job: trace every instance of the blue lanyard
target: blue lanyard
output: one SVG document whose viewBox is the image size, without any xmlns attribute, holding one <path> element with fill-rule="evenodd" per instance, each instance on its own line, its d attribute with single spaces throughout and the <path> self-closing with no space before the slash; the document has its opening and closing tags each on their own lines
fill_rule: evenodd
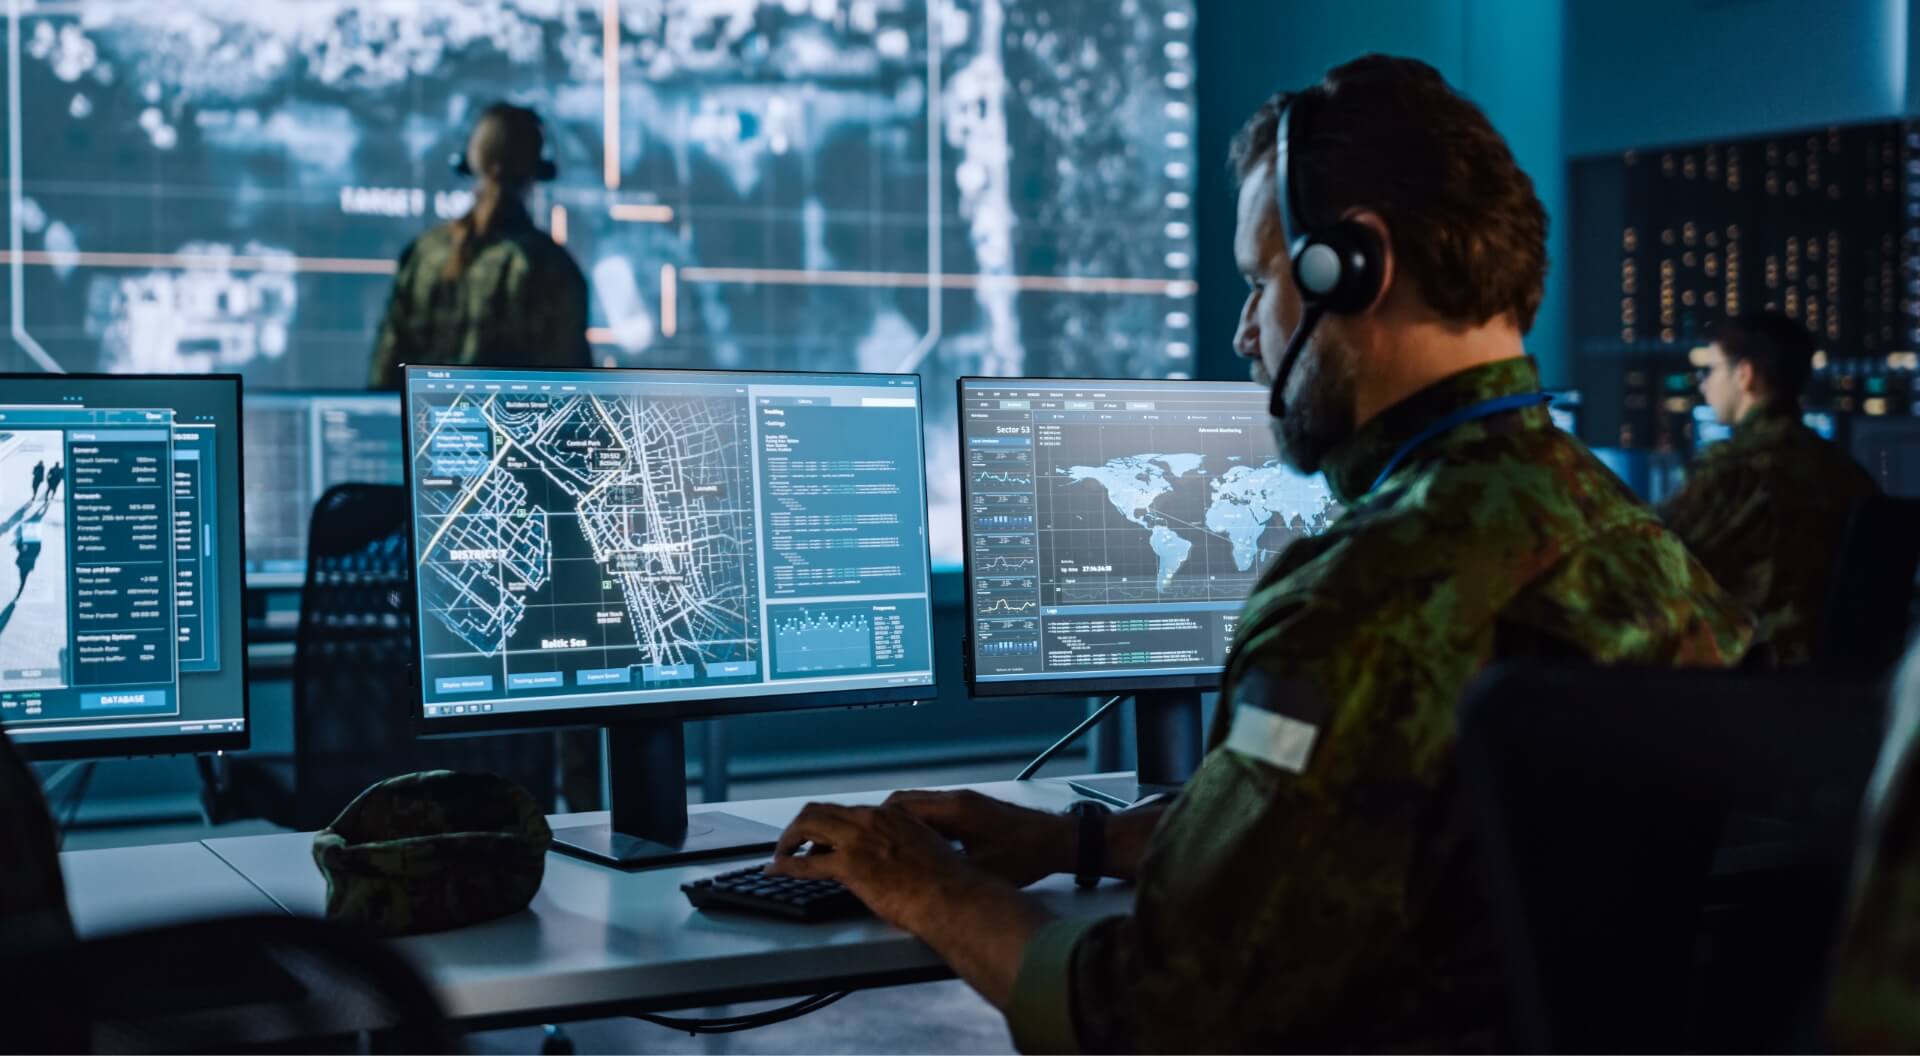
<svg viewBox="0 0 1920 1056">
<path fill-rule="evenodd" d="M 1549 403 L 1553 397 L 1548 393 L 1532 392 L 1498 397 L 1479 402 L 1449 414 L 1431 424 L 1401 446 L 1393 455 L 1370 487 L 1369 492 L 1377 490 L 1412 453 L 1427 442 L 1464 424 L 1511 411 Z"/>
</svg>

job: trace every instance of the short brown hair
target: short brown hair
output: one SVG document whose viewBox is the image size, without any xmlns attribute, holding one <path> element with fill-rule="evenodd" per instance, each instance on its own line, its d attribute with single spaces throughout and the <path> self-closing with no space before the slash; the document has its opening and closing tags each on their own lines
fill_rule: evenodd
<svg viewBox="0 0 1920 1056">
<path fill-rule="evenodd" d="M 1297 203 L 1307 224 L 1325 224 L 1358 207 L 1380 214 L 1388 227 L 1398 268 L 1413 279 L 1429 304 L 1448 319 L 1476 326 L 1510 312 L 1523 333 L 1530 329 L 1545 292 L 1547 216 L 1530 180 L 1479 107 L 1453 90 L 1433 67 L 1416 60 L 1373 54 L 1340 65 L 1308 91 L 1317 94 L 1308 127 L 1293 129 Z M 1292 92 L 1270 98 L 1242 129 L 1232 145 L 1231 162 L 1241 182 L 1275 159 L 1279 121 Z"/>
</svg>

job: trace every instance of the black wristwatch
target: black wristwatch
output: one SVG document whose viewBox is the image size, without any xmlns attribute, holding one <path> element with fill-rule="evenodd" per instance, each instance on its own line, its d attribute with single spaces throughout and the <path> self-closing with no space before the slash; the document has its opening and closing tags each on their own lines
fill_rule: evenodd
<svg viewBox="0 0 1920 1056">
<path fill-rule="evenodd" d="M 1106 805 L 1089 800 L 1080 800 L 1071 805 L 1068 812 L 1078 818 L 1078 843 L 1075 883 L 1079 889 L 1091 889 L 1098 885 L 1103 875 L 1106 862 L 1106 823 L 1111 811 Z"/>
</svg>

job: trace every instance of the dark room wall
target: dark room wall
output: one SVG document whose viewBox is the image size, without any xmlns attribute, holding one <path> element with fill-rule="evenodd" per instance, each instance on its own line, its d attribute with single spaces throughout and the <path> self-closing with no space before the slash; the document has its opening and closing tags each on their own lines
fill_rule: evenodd
<svg viewBox="0 0 1920 1056">
<path fill-rule="evenodd" d="M 1373 50 L 1427 60 L 1481 105 L 1508 139 L 1556 222 L 1549 250 L 1556 265 L 1545 304 L 1527 344 L 1550 384 L 1565 380 L 1566 306 L 1558 264 L 1563 252 L 1565 187 L 1562 139 L 1562 10 L 1557 0 L 1269 0 L 1251 3 L 1207 0 L 1201 6 L 1196 38 L 1199 170 L 1197 207 L 1199 300 L 1197 334 L 1201 371 L 1208 377 L 1244 377 L 1229 344 L 1245 290 L 1231 259 L 1235 190 L 1224 163 L 1229 142 L 1244 119 L 1275 89 L 1311 84 L 1333 65 Z"/>
<path fill-rule="evenodd" d="M 1913 0 L 1564 0 L 1566 29 L 1565 139 L 1568 156 L 1888 118 L 1920 110 L 1909 74 L 1914 46 Z"/>
</svg>

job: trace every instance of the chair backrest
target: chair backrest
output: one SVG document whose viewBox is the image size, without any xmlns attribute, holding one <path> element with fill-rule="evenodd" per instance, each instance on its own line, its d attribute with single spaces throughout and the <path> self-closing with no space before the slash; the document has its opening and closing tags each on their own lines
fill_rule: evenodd
<svg viewBox="0 0 1920 1056">
<path fill-rule="evenodd" d="M 1816 663 L 1829 672 L 1878 677 L 1888 672 L 1905 651 L 1914 600 L 1916 573 L 1920 571 L 1920 499 L 1873 497 L 1854 504 L 1833 569 L 1816 647 Z"/>
<path fill-rule="evenodd" d="M 495 773 L 524 785 L 549 811 L 554 807 L 554 737 L 545 733 L 421 741 L 414 736 L 418 697 L 414 687 L 415 633 L 411 617 L 408 512 L 404 488 L 389 485 L 341 484 L 326 491 L 313 511 L 295 654 L 293 695 L 297 818 L 275 819 L 300 828 L 322 828 L 358 793 L 379 780 L 410 771 L 441 768 Z"/>
<path fill-rule="evenodd" d="M 19 755 L 9 737 L 0 731 L 0 950 L 14 950 L 24 945 L 69 939 L 73 932 L 58 855 L 59 840 L 38 779 Z"/>
<path fill-rule="evenodd" d="M 315 1043 L 345 1041 L 367 1031 L 381 1042 L 373 1051 L 459 1052 L 438 997 L 410 965 L 379 939 L 343 925 L 311 918 L 265 915 L 214 919 L 68 943 L 23 954 L 0 954 L 0 992 L 7 994 L 7 1014 L 0 1018 L 0 1044 L 12 1051 L 197 1052 L 246 1051 L 322 1051 Z"/>
<path fill-rule="evenodd" d="M 1722 1047 L 1736 1031 L 1745 1043 L 1786 1048 L 1804 1043 L 1817 1014 L 1825 959 L 1843 906 L 1860 804 L 1878 749 L 1884 717 L 1879 696 L 1869 683 L 1736 671 L 1599 669 L 1528 662 L 1497 667 L 1469 688 L 1461 707 L 1459 764 L 1510 988 L 1515 1046 L 1532 1051 L 1647 1051 Z M 1727 847 L 1728 820 L 1753 814 L 1780 816 L 1764 846 Z M 1731 899 L 1748 934 L 1712 933 L 1712 921 Z M 1711 1010 L 1746 997 L 1738 1024 Z M 1708 939 L 1721 944 L 1720 957 L 1702 948 Z"/>
</svg>

